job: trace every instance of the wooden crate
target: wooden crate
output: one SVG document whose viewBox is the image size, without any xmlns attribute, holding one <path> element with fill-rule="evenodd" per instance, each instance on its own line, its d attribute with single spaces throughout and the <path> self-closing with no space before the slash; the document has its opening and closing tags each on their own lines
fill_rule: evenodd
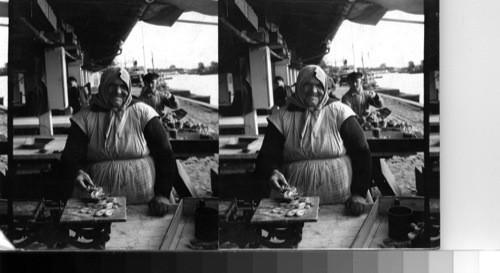
<svg viewBox="0 0 500 273">
<path fill-rule="evenodd" d="M 164 238 L 160 246 L 160 250 L 192 250 L 187 246 L 191 240 L 195 238 L 194 211 L 197 207 L 198 203 L 202 199 L 206 202 L 207 207 L 218 209 L 218 198 L 194 198 L 189 197 L 181 200 L 179 204 L 172 220 L 167 230 Z"/>
<path fill-rule="evenodd" d="M 387 209 L 391 207 L 396 198 L 400 200 L 401 205 L 411 208 L 415 212 L 424 212 L 424 197 L 380 197 L 375 203 L 365 220 L 351 246 L 351 248 L 379 248 L 383 241 L 388 238 L 388 222 Z M 439 199 L 430 199 L 430 209 L 431 213 L 439 213 Z"/>
</svg>

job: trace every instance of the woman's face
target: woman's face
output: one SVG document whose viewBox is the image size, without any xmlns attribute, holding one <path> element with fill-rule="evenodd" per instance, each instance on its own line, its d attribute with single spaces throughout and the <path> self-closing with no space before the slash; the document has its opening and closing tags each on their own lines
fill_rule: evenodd
<svg viewBox="0 0 500 273">
<path fill-rule="evenodd" d="M 126 100 L 128 96 L 128 90 L 126 84 L 122 82 L 114 82 L 116 83 L 110 85 L 108 90 L 110 95 L 109 99 L 113 108 L 120 108 Z"/>
<path fill-rule="evenodd" d="M 317 79 L 313 77 L 303 86 L 304 92 L 304 101 L 307 107 L 312 108 L 316 107 L 324 96 L 325 92 L 324 88 L 321 82 Z"/>
</svg>

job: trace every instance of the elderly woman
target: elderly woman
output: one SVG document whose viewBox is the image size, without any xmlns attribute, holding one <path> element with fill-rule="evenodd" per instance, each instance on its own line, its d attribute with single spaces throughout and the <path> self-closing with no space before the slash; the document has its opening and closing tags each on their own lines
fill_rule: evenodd
<svg viewBox="0 0 500 273">
<path fill-rule="evenodd" d="M 265 138 L 257 162 L 257 171 L 271 186 L 273 195 L 292 185 L 306 196 L 319 196 L 321 204 L 345 203 L 347 209 L 351 214 L 358 215 L 363 212 L 371 175 L 371 154 L 362 130 L 356 119 L 356 114 L 347 106 L 338 101 L 334 102 L 325 91 L 327 87 L 327 77 L 325 73 L 319 66 L 309 65 L 302 69 L 297 77 L 296 91 L 288 100 L 287 105 L 269 117 Z"/>
<path fill-rule="evenodd" d="M 74 179 L 75 186 L 78 190 L 73 193 L 77 196 L 82 196 L 92 188 L 98 186 L 113 196 L 126 196 L 128 204 L 149 203 L 152 212 L 157 215 L 163 215 L 167 213 L 170 195 L 175 174 L 175 161 L 167 134 L 161 123 L 155 110 L 146 104 L 133 100 L 130 90 L 130 77 L 127 71 L 118 67 L 113 67 L 105 70 L 101 77 L 98 94 L 91 99 L 90 106 L 83 109 L 71 118 L 71 128 L 62 157 L 62 162 Z"/>
</svg>

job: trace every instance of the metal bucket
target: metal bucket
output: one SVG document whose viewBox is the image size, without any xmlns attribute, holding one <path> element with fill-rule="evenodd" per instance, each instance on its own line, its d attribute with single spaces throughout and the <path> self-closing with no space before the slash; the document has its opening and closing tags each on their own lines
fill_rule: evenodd
<svg viewBox="0 0 500 273">
<path fill-rule="evenodd" d="M 218 240 L 218 211 L 213 208 L 202 206 L 198 207 L 200 208 L 195 209 L 195 238 L 201 241 L 214 241 Z"/>
<path fill-rule="evenodd" d="M 411 208 L 403 206 L 393 206 L 387 209 L 389 226 L 389 237 L 394 240 L 399 241 L 409 240 L 407 234 L 411 231 L 410 222 L 410 218 L 413 213 L 413 211 Z"/>
</svg>

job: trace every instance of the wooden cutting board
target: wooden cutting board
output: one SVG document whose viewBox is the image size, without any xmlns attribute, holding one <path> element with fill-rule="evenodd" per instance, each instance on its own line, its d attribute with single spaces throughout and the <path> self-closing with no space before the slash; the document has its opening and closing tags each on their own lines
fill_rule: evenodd
<svg viewBox="0 0 500 273">
<path fill-rule="evenodd" d="M 251 220 L 251 224 L 257 224 L 255 225 L 266 224 L 288 224 L 308 222 L 317 222 L 318 218 L 319 202 L 319 197 L 306 197 L 315 205 L 304 211 L 306 212 L 300 217 L 295 216 L 289 217 L 284 214 L 273 213 L 272 209 L 280 206 L 282 199 L 274 199 L 268 198 L 262 199 L 257 208 Z"/>
<path fill-rule="evenodd" d="M 119 222 L 126 222 L 127 217 L 126 210 L 126 197 L 115 197 L 120 206 L 114 210 L 112 215 L 108 217 L 104 216 L 97 217 L 92 214 L 81 213 L 80 211 L 82 208 L 87 206 L 87 203 L 90 203 L 88 199 L 72 198 L 68 199 L 59 223 L 66 224 L 96 223 L 98 224 L 102 223 Z"/>
</svg>

